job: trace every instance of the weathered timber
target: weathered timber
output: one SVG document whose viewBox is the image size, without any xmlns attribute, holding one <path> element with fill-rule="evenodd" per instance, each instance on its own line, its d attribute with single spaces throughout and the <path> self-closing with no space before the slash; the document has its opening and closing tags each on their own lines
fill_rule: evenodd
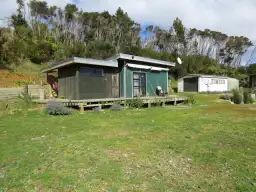
<svg viewBox="0 0 256 192">
<path fill-rule="evenodd" d="M 126 101 L 129 100 L 136 99 L 134 98 L 104 98 L 102 99 L 94 99 L 78 100 L 58 99 L 53 99 L 55 100 L 64 103 L 64 105 L 72 107 L 79 107 L 80 109 L 86 107 L 91 107 L 106 106 L 110 106 L 118 102 L 123 105 L 125 106 L 126 105 Z M 158 103 L 162 103 L 163 106 L 165 106 L 165 104 L 169 102 L 174 103 L 175 106 L 179 100 L 180 102 L 187 100 L 187 98 L 185 97 L 170 96 L 168 97 L 143 97 L 139 98 L 143 101 L 144 104 L 148 104 L 148 107 L 151 107 L 151 104 Z M 42 100 L 33 100 L 33 102 L 41 104 L 45 104 L 49 101 L 52 101 L 49 99 L 46 99 Z"/>
</svg>

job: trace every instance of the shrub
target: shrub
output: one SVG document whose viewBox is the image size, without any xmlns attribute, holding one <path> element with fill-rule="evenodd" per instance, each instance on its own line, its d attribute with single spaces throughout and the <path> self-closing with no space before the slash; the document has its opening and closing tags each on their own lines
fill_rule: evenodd
<svg viewBox="0 0 256 192">
<path fill-rule="evenodd" d="M 249 103 L 251 103 L 249 104 L 254 103 L 254 101 L 253 97 L 249 94 Z"/>
<path fill-rule="evenodd" d="M 220 96 L 220 99 L 226 100 L 230 100 L 231 98 L 228 94 L 224 94 Z"/>
<path fill-rule="evenodd" d="M 195 104 L 196 102 L 196 100 L 194 94 L 189 94 L 188 97 L 187 103 L 190 104 Z"/>
<path fill-rule="evenodd" d="M 46 104 L 45 108 L 45 112 L 50 115 L 70 115 L 72 114 L 71 110 L 64 106 L 64 104 L 60 102 L 56 101 L 50 101 Z"/>
<path fill-rule="evenodd" d="M 113 104 L 110 108 L 110 110 L 115 111 L 119 111 L 123 110 L 123 107 L 121 105 L 117 104 Z"/>
<path fill-rule="evenodd" d="M 140 108 L 144 105 L 143 100 L 138 97 L 130 100 L 128 100 L 126 101 L 127 105 L 132 108 Z"/>
<path fill-rule="evenodd" d="M 243 98 L 244 104 L 248 104 L 250 101 L 250 94 L 248 92 L 244 92 L 243 94 Z"/>
<path fill-rule="evenodd" d="M 32 98 L 30 94 L 26 92 L 22 92 L 20 96 L 19 94 L 19 98 L 23 100 L 26 105 L 31 105 L 32 103 Z"/>
<path fill-rule="evenodd" d="M 233 95 L 232 99 L 235 104 L 241 104 L 243 100 L 243 97 L 239 90 L 240 89 L 235 89 L 232 91 Z"/>
</svg>

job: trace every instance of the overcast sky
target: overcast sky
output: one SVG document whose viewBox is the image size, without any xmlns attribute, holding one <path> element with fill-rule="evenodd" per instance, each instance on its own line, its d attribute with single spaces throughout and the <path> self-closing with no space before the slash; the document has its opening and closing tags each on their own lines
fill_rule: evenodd
<svg viewBox="0 0 256 192">
<path fill-rule="evenodd" d="M 169 28 L 175 18 L 178 17 L 182 20 L 184 25 L 189 28 L 205 29 L 206 28 L 228 34 L 228 35 L 245 36 L 252 40 L 256 45 L 256 0 L 46 0 L 49 5 L 63 6 L 68 2 L 73 2 L 77 4 L 79 8 L 81 8 L 85 11 L 102 11 L 106 10 L 113 14 L 119 6 L 120 7 L 127 12 L 132 19 L 142 24 L 154 24 L 165 28 Z M 16 10 L 16 0 L 0 0 L 0 18 L 8 16 Z"/>
</svg>

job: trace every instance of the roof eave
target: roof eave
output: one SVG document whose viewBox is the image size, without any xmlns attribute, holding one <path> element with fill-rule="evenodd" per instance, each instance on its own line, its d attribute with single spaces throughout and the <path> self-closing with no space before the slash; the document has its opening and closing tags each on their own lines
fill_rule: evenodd
<svg viewBox="0 0 256 192">
<path fill-rule="evenodd" d="M 121 53 L 118 55 L 116 55 L 116 59 L 121 59 L 132 60 L 144 62 L 153 64 L 166 65 L 164 66 L 174 67 L 176 64 L 173 62 L 164 61 L 150 58 L 143 57 L 132 55 L 130 55 Z"/>
</svg>

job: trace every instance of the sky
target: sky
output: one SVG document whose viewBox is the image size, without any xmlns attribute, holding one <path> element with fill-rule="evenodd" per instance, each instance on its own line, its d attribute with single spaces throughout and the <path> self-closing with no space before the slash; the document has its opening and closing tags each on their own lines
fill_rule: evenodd
<svg viewBox="0 0 256 192">
<path fill-rule="evenodd" d="M 118 7 L 120 7 L 129 14 L 131 18 L 142 25 L 149 24 L 157 25 L 164 28 L 169 28 L 175 18 L 179 17 L 187 28 L 208 29 L 219 31 L 228 35 L 245 36 L 252 40 L 253 43 L 256 44 L 256 0 L 46 0 L 49 5 L 56 5 L 62 7 L 69 3 L 76 3 L 78 7 L 86 11 L 102 11 L 106 10 L 114 14 Z M 10 15 L 10 14 L 14 13 L 17 7 L 16 0 L 0 0 L 0 19 Z M 250 53 L 246 54 L 250 56 Z"/>
</svg>

